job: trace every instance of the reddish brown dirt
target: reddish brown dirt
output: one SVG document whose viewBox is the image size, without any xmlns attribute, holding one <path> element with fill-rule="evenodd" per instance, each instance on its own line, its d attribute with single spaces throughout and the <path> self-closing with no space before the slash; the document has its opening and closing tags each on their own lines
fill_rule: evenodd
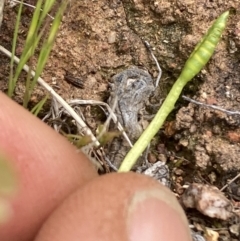
<svg viewBox="0 0 240 241">
<path fill-rule="evenodd" d="M 147 39 L 154 48 L 154 52 L 163 70 L 163 74 L 160 85 L 152 101 L 158 104 L 164 98 L 181 71 L 186 60 L 197 43 L 216 17 L 227 9 L 233 9 L 221 41 L 209 63 L 193 81 L 186 86 L 184 94 L 199 101 L 210 104 L 214 104 L 226 109 L 240 111 L 240 83 L 239 79 L 240 67 L 240 5 L 239 0 L 222 0 L 216 1 L 196 0 L 167 1 L 157 0 L 136 0 L 128 1 L 111 0 L 93 1 L 83 0 L 81 1 L 72 1 L 65 14 L 51 55 L 42 76 L 64 99 L 80 98 L 106 101 L 109 95 L 109 83 L 113 75 L 132 65 L 140 66 L 148 70 L 155 79 L 158 73 L 156 66 L 146 50 L 142 41 Z M 169 118 L 164 127 L 153 141 L 152 160 L 168 158 L 169 165 L 172 169 L 174 191 L 181 194 L 183 184 L 187 182 L 197 182 L 213 184 L 220 188 L 230 179 L 240 171 L 240 123 L 238 115 L 230 116 L 221 112 L 197 106 L 180 98 L 173 113 Z M 17 7 L 11 8 L 5 6 L 3 22 L 0 32 L 0 44 L 10 50 L 17 11 Z M 25 6 L 20 27 L 17 55 L 21 53 L 33 10 Z M 9 73 L 9 59 L 0 52 L 0 89 L 6 92 Z M 85 89 L 79 89 L 67 83 L 64 79 L 66 70 L 84 81 Z M 21 103 L 24 87 L 23 83 L 26 76 L 22 74 L 14 99 Z M 31 100 L 35 103 L 44 96 L 44 90 L 38 87 Z M 233 234 L 230 239 L 229 233 L 223 232 L 221 240 L 236 240 Z M 210 227 L 216 228 L 208 218 L 203 222 Z M 194 220 L 193 213 L 188 213 L 190 220 Z M 34 5 L 35 0 L 28 1 Z M 224 223 L 225 228 L 231 225 Z"/>
</svg>

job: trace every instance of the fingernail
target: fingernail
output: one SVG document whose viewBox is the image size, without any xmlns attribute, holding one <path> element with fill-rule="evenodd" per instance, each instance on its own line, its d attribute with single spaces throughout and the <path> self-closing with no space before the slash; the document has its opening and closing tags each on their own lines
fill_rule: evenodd
<svg viewBox="0 0 240 241">
<path fill-rule="evenodd" d="M 188 227 L 188 223 L 184 213 L 182 209 L 175 198 L 168 190 L 154 189 L 152 190 L 144 191 L 140 191 L 136 193 L 131 201 L 128 211 L 128 220 L 127 225 L 129 241 L 158 241 L 162 240 L 175 241 L 188 241 L 192 240 L 190 234 Z"/>
</svg>

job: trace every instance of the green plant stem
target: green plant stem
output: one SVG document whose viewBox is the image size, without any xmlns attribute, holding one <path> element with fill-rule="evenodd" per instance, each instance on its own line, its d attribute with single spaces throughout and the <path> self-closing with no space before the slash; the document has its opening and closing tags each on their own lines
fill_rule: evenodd
<svg viewBox="0 0 240 241">
<path fill-rule="evenodd" d="M 31 113 L 36 116 L 37 116 L 42 109 L 44 105 L 48 99 L 49 98 L 49 94 L 48 93 L 45 97 L 32 108 Z"/>
<path fill-rule="evenodd" d="M 152 121 L 142 134 L 133 147 L 128 153 L 119 169 L 119 172 L 126 172 L 130 170 L 136 162 L 139 156 L 141 155 L 157 132 L 161 127 L 169 114 L 173 109 L 175 104 L 185 85 L 185 83 L 179 78 L 175 83 L 172 88 L 164 102 Z"/>
<path fill-rule="evenodd" d="M 127 154 L 122 163 L 118 171 L 121 172 L 125 172 L 130 171 L 136 162 L 139 157 L 143 152 L 161 127 L 169 114 L 173 109 L 175 104 L 179 97 L 184 87 L 192 78 L 198 74 L 208 61 L 211 57 L 220 39 L 222 33 L 226 25 L 226 22 L 229 15 L 228 11 L 220 15 L 218 19 L 214 22 L 212 26 L 204 36 L 198 45 L 197 45 L 187 61 L 179 77 L 173 86 L 161 107 L 154 118 L 149 125 L 145 130 L 137 141 Z"/>
</svg>

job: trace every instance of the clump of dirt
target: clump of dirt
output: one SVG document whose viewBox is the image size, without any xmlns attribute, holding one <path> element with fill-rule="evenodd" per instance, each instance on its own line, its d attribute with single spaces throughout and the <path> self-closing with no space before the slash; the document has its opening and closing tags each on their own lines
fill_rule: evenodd
<svg viewBox="0 0 240 241">
<path fill-rule="evenodd" d="M 144 46 L 143 40 L 147 40 L 151 45 L 163 71 L 162 80 L 152 99 L 152 103 L 159 104 L 179 75 L 184 64 L 197 43 L 215 19 L 224 11 L 232 8 L 232 13 L 219 45 L 210 61 L 197 77 L 185 87 L 184 94 L 199 101 L 209 104 L 214 104 L 230 110 L 240 110 L 240 83 L 239 79 L 240 65 L 240 4 L 238 0 L 205 1 L 201 0 L 194 1 L 188 0 L 172 1 L 153 0 L 149 1 L 143 0 L 125 1 L 113 0 L 91 1 L 71 1 L 62 22 L 62 24 L 49 60 L 42 75 L 43 79 L 47 82 L 65 99 L 80 98 L 106 101 L 109 95 L 109 84 L 113 75 L 133 65 L 144 68 L 155 78 L 158 74 L 157 67 Z M 175 110 L 163 128 L 153 142 L 157 148 L 152 150 L 155 161 L 167 158 L 172 171 L 173 190 L 179 194 L 183 191 L 182 187 L 184 183 L 197 181 L 203 183 L 208 183 L 220 187 L 226 183 L 225 176 L 230 173 L 236 174 L 240 169 L 239 155 L 240 151 L 240 124 L 238 115 L 228 115 L 219 111 L 197 106 L 180 98 Z M 5 6 L 3 21 L 0 33 L 0 44 L 10 50 L 17 11 L 17 6 L 13 8 Z M 21 53 L 33 10 L 25 6 L 22 18 L 18 39 L 17 56 Z M 6 92 L 9 73 L 9 59 L 0 52 L 0 89 Z M 83 80 L 84 84 L 84 89 L 77 88 L 63 80 L 66 71 Z M 20 83 L 15 92 L 15 98 L 20 104 L 24 89 L 23 85 L 25 77 L 24 73 L 20 79 Z M 31 100 L 36 103 L 44 96 L 44 90 L 37 88 Z M 194 220 L 191 213 L 188 213 L 190 219 Z M 234 174 L 228 175 L 228 179 L 232 178 Z M 34 5 L 36 1 L 28 1 Z M 226 240 L 232 240 L 229 235 Z M 210 226 L 207 219 L 206 223 Z"/>
</svg>

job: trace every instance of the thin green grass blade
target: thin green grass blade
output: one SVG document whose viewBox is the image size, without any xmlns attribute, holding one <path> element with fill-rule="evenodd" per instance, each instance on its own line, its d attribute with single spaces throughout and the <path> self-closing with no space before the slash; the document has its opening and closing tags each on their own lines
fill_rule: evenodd
<svg viewBox="0 0 240 241">
<path fill-rule="evenodd" d="M 49 98 L 49 94 L 47 94 L 43 99 L 32 108 L 31 113 L 36 116 L 37 116 L 42 109 L 44 105 L 48 99 Z"/>
<path fill-rule="evenodd" d="M 22 10 L 23 6 L 23 0 L 21 0 L 21 3 L 20 3 L 17 17 L 15 27 L 13 40 L 12 47 L 12 55 L 10 63 L 10 73 L 8 85 L 8 96 L 11 97 L 14 91 L 16 84 L 13 79 L 13 71 L 14 61 L 14 57 L 16 50 L 16 46 L 18 34 L 19 28 L 21 17 Z"/>
<path fill-rule="evenodd" d="M 27 78 L 25 84 L 25 90 L 23 100 L 23 107 L 26 108 L 27 108 L 28 103 L 31 95 L 30 90 L 31 85 L 31 81 L 32 75 L 31 76 L 32 67 L 30 64 L 28 74 L 27 73 Z"/>
<path fill-rule="evenodd" d="M 36 72 L 33 80 L 29 89 L 28 95 L 25 96 L 25 99 L 26 103 L 24 104 L 27 104 L 31 95 L 32 92 L 37 82 L 37 80 L 42 72 L 47 61 L 51 50 L 55 40 L 59 26 L 61 22 L 61 19 L 68 3 L 68 1 L 64 1 L 59 8 L 57 12 L 51 27 L 48 38 L 44 43 L 41 49 L 41 51 L 39 55 L 38 62 L 36 68 Z"/>
<path fill-rule="evenodd" d="M 27 62 L 34 52 L 37 46 L 40 39 L 40 35 L 39 37 L 36 37 L 37 31 L 38 33 L 37 28 L 38 22 L 41 11 L 42 0 L 38 0 L 37 3 L 36 8 L 33 15 L 32 20 L 28 33 L 27 37 L 22 54 L 20 58 L 20 61 L 18 65 L 14 76 L 11 82 L 11 88 L 8 89 L 8 96 L 11 97 L 12 97 L 18 78 L 21 72 L 23 67 Z"/>
<path fill-rule="evenodd" d="M 28 33 L 26 41 L 26 45 L 30 44 L 32 40 L 32 38 L 35 38 L 36 34 L 38 31 L 42 22 L 38 21 L 40 20 L 40 16 L 42 12 L 41 9 L 43 0 L 38 0 L 37 3 L 32 19 Z M 28 50 L 29 46 L 27 46 L 26 49 L 23 50 L 23 53 L 26 53 Z"/>
<path fill-rule="evenodd" d="M 53 5 L 56 1 L 54 0 L 49 0 L 45 1 L 42 11 L 42 13 L 40 17 L 40 22 L 42 22 L 45 18 L 51 9 Z"/>
</svg>

